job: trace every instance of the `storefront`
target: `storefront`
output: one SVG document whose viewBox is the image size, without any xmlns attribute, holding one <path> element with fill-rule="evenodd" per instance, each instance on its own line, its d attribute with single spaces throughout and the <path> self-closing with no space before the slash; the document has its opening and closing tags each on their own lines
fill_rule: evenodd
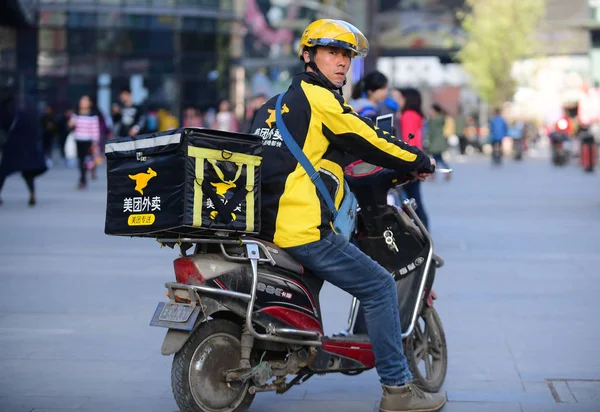
<svg viewBox="0 0 600 412">
<path fill-rule="evenodd" d="M 19 83 L 24 74 L 13 56 L 21 54 L 35 54 L 35 59 L 27 66 L 36 81 L 38 109 L 50 103 L 60 110 L 74 106 L 81 95 L 87 94 L 92 96 L 104 112 L 108 112 L 111 102 L 117 101 L 119 88 L 126 86 L 131 88 L 136 101 L 170 109 L 177 115 L 185 105 L 207 106 L 215 104 L 218 99 L 228 97 L 230 82 L 230 54 L 231 24 L 236 18 L 231 0 L 40 0 L 35 10 L 31 28 L 14 33 L 17 29 L 2 27 L 0 46 L 0 70 L 12 71 L 13 82 Z M 28 42 L 21 42 L 22 35 L 29 37 Z"/>
</svg>

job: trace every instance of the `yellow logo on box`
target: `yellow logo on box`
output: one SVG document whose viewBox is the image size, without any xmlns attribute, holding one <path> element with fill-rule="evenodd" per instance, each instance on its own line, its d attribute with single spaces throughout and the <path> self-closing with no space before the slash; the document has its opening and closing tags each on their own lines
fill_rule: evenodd
<svg viewBox="0 0 600 412">
<path fill-rule="evenodd" d="M 130 179 L 136 182 L 135 190 L 139 192 L 139 193 L 143 195 L 143 189 L 148 185 L 148 181 L 158 175 L 152 168 L 148 168 L 146 173 L 139 173 L 135 175 L 128 175 Z"/>
<path fill-rule="evenodd" d="M 155 221 L 155 215 L 153 214 L 133 214 L 128 217 L 128 225 L 131 226 L 137 226 L 152 225 Z"/>
</svg>

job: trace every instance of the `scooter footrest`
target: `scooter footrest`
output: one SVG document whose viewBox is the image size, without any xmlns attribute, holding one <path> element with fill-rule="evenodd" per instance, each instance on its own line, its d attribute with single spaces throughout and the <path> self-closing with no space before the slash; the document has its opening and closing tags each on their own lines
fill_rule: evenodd
<svg viewBox="0 0 600 412">
<path fill-rule="evenodd" d="M 357 335 L 337 336 L 330 336 L 332 337 L 327 336 L 323 337 L 323 341 L 347 342 L 368 343 L 370 342 L 368 335 L 364 334 L 355 334 Z"/>
</svg>

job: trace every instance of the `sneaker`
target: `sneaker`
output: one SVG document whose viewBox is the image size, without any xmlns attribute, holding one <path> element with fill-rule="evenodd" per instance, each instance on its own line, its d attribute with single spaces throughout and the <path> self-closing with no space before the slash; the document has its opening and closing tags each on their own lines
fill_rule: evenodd
<svg viewBox="0 0 600 412">
<path fill-rule="evenodd" d="M 430 394 L 424 392 L 413 383 L 408 383 L 402 386 L 387 386 L 383 385 L 383 395 L 380 404 L 379 412 L 432 412 L 439 411 L 444 405 L 446 401 L 446 394 Z"/>
</svg>

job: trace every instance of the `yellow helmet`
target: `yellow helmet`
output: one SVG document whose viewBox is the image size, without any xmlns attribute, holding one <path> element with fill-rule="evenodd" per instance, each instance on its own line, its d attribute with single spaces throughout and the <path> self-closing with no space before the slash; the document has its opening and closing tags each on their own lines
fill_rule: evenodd
<svg viewBox="0 0 600 412">
<path fill-rule="evenodd" d="M 344 48 L 353 52 L 354 56 L 364 57 L 368 54 L 369 46 L 368 41 L 361 31 L 349 23 L 342 20 L 322 19 L 313 22 L 306 28 L 301 38 L 298 51 L 298 55 L 301 59 L 305 47 L 327 46 Z"/>
</svg>

